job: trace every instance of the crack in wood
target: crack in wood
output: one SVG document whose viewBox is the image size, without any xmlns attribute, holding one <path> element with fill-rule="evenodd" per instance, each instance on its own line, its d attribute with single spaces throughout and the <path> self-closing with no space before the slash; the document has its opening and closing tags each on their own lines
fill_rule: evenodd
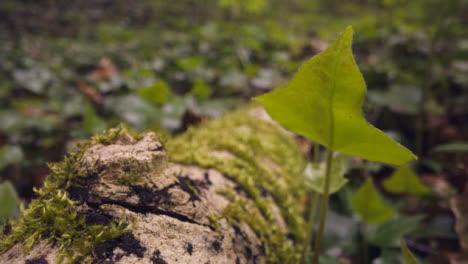
<svg viewBox="0 0 468 264">
<path fill-rule="evenodd" d="M 201 223 L 194 220 L 185 215 L 178 213 L 170 211 L 164 210 L 154 206 L 138 205 L 134 205 L 123 201 L 119 201 L 103 198 L 100 203 L 87 202 L 88 206 L 95 208 L 100 208 L 101 205 L 116 205 L 127 209 L 135 213 L 142 214 L 150 213 L 157 215 L 163 215 L 179 220 L 179 221 L 198 225 L 206 227 L 213 231 L 215 231 L 214 227 L 210 225 Z"/>
</svg>

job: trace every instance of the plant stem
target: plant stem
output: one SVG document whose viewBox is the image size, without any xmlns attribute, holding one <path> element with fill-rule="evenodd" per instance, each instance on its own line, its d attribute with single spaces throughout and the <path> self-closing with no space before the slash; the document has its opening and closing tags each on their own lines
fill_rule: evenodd
<svg viewBox="0 0 468 264">
<path fill-rule="evenodd" d="M 314 192 L 311 197 L 311 202 L 312 207 L 311 207 L 309 212 L 307 225 L 306 228 L 307 231 L 306 238 L 302 253 L 300 262 L 299 263 L 305 264 L 306 258 L 308 254 L 308 250 L 312 240 L 313 229 L 315 222 L 315 213 L 317 209 L 318 203 L 320 197 L 319 193 L 315 192 Z"/>
<path fill-rule="evenodd" d="M 321 202 L 319 227 L 315 242 L 315 247 L 314 251 L 315 251 L 313 262 L 315 264 L 319 264 L 319 259 L 321 248 L 321 244 L 323 237 L 325 226 L 327 212 L 328 208 L 329 194 L 330 185 L 331 169 L 333 158 L 333 150 L 327 149 L 326 171 L 325 174 L 325 183 L 323 196 Z"/>
</svg>

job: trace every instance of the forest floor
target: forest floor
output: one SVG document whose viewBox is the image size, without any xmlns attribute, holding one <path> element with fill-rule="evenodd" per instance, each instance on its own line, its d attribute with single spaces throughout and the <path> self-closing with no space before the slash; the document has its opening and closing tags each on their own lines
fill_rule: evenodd
<svg viewBox="0 0 468 264">
<path fill-rule="evenodd" d="M 451 199 L 466 190 L 468 169 L 468 43 L 465 12 L 468 5 L 462 0 L 447 4 L 443 1 L 414 1 L 410 4 L 393 3 L 377 4 L 371 2 L 341 5 L 331 1 L 253 1 L 262 7 L 242 1 L 232 1 L 231 5 L 221 5 L 222 1 L 209 0 L 210 5 L 203 6 L 187 0 L 168 5 L 149 1 L 69 1 L 65 4 L 55 0 L 18 2 L 7 0 L 0 4 L 0 179 L 12 181 L 21 200 L 26 203 L 34 196 L 33 187 L 40 187 L 49 170 L 45 163 L 59 161 L 77 142 L 105 129 L 124 123 L 137 131 L 154 130 L 169 136 L 183 132 L 190 126 L 217 117 L 248 102 L 254 96 L 284 85 L 304 60 L 323 50 L 348 25 L 353 25 L 356 33 L 353 50 L 368 87 L 364 111 L 368 121 L 396 138 L 420 157 L 413 167 L 420 181 L 431 189 L 430 195 L 406 194 L 394 195 L 383 187 L 382 182 L 392 174 L 394 168 L 354 158 L 346 175 L 351 182 L 332 198 L 326 242 L 327 253 L 347 263 L 359 259 L 362 246 L 369 250 L 369 263 L 392 263 L 400 254 L 395 238 L 405 234 L 409 248 L 428 263 L 447 263 L 463 250 L 455 230 L 455 213 L 461 210 Z M 390 221 L 364 228 L 351 209 L 349 198 L 369 174 L 374 178 L 379 189 L 399 213 Z M 312 142 L 298 138 L 305 153 L 313 160 Z"/>
</svg>

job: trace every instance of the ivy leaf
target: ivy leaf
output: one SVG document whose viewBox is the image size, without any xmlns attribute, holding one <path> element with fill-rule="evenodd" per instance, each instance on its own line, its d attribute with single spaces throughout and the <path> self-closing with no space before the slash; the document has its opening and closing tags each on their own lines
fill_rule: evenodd
<svg viewBox="0 0 468 264">
<path fill-rule="evenodd" d="M 85 131 L 89 134 L 93 134 L 101 132 L 107 128 L 107 124 L 106 124 L 105 120 L 99 117 L 94 110 L 92 105 L 88 102 L 87 102 L 84 107 L 83 122 L 83 127 Z"/>
<path fill-rule="evenodd" d="M 372 178 L 368 177 L 364 185 L 352 196 L 351 201 L 351 205 L 354 211 L 358 213 L 362 220 L 368 223 L 378 223 L 383 222 L 387 220 L 394 214 L 394 210 L 386 204 L 384 200 L 381 196 L 377 191 L 373 182 Z"/>
<path fill-rule="evenodd" d="M 403 238 L 401 238 L 401 245 L 403 257 L 405 264 L 419 264 L 419 262 L 416 258 L 408 248 Z"/>
<path fill-rule="evenodd" d="M 271 117 L 287 129 L 307 137 L 333 150 L 371 160 L 398 165 L 402 165 L 417 157 L 404 147 L 394 141 L 383 132 L 369 124 L 363 116 L 361 109 L 365 98 L 366 86 L 362 75 L 353 57 L 351 47 L 353 32 L 352 27 L 348 27 L 335 42 L 330 45 L 325 51 L 313 57 L 300 68 L 287 87 L 254 98 L 263 105 Z"/>
<path fill-rule="evenodd" d="M 154 85 L 144 88 L 140 89 L 137 91 L 140 96 L 146 100 L 155 104 L 160 105 L 166 103 L 170 95 L 171 90 L 169 86 L 165 81 L 161 80 L 158 80 Z"/>
<path fill-rule="evenodd" d="M 389 191 L 393 193 L 398 193 L 396 194 L 404 193 L 417 194 L 422 195 L 430 193 L 430 189 L 421 182 L 419 178 L 410 167 L 406 166 L 402 166 L 395 171 L 390 178 L 386 179 L 383 183 L 384 187 Z"/>
<path fill-rule="evenodd" d="M 326 168 L 326 162 L 322 162 L 317 165 L 310 163 L 307 166 L 304 172 L 308 186 L 313 190 L 318 193 L 323 194 L 324 190 L 325 174 Z M 345 159 L 344 155 L 336 155 L 333 159 L 332 165 L 330 173 L 330 187 L 329 194 L 333 194 L 343 187 L 348 181 L 347 179 L 343 177 L 346 169 L 344 165 Z"/>
<path fill-rule="evenodd" d="M 19 146 L 13 145 L 3 145 L 0 149 L 0 171 L 9 165 L 17 163 L 17 164 L 24 160 L 24 155 L 23 151 Z"/>
<path fill-rule="evenodd" d="M 380 256 L 376 259 L 375 259 L 373 263 L 386 264 L 390 264 L 401 263 L 401 254 L 400 250 L 386 247 L 388 248 L 381 248 L 381 252 Z"/>
<path fill-rule="evenodd" d="M 7 181 L 0 184 L 0 200 L 2 204 L 2 206 L 0 206 L 0 224 L 6 218 L 11 215 L 12 212 L 17 208 L 18 204 L 18 198 L 15 190 L 12 184 L 8 181 Z"/>
<path fill-rule="evenodd" d="M 191 92 L 197 98 L 202 101 L 205 100 L 209 99 L 210 95 L 211 97 L 212 92 L 211 88 L 201 79 L 199 78 L 197 79 L 196 79 L 193 85 Z"/>
<path fill-rule="evenodd" d="M 402 236 L 417 230 L 421 221 L 424 217 L 421 215 L 415 215 L 413 216 L 402 216 L 397 218 L 393 218 L 383 223 L 378 225 L 370 230 L 367 234 L 369 242 L 382 248 L 388 247 L 397 246 L 399 242 L 399 240 Z"/>
</svg>

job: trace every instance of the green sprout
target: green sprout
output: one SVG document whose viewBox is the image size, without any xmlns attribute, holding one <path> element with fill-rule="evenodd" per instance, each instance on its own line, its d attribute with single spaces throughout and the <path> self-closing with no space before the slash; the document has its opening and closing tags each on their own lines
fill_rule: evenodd
<svg viewBox="0 0 468 264">
<path fill-rule="evenodd" d="M 364 79 L 353 57 L 351 45 L 352 45 L 353 30 L 350 25 L 326 50 L 308 60 L 297 72 L 285 88 L 273 91 L 255 98 L 262 104 L 273 119 L 288 130 L 302 135 L 326 147 L 327 151 L 324 175 L 323 191 L 321 195 L 320 217 L 318 231 L 315 242 L 313 263 L 318 264 L 325 225 L 330 191 L 334 153 L 338 152 L 360 157 L 365 159 L 397 165 L 402 165 L 417 158 L 412 152 L 394 141 L 383 132 L 367 122 L 362 113 L 362 106 L 365 98 L 366 88 Z M 303 252 L 302 263 L 305 263 L 305 256 L 308 252 L 308 246 L 306 242 Z M 308 230 L 312 233 L 313 221 L 309 220 Z"/>
</svg>

